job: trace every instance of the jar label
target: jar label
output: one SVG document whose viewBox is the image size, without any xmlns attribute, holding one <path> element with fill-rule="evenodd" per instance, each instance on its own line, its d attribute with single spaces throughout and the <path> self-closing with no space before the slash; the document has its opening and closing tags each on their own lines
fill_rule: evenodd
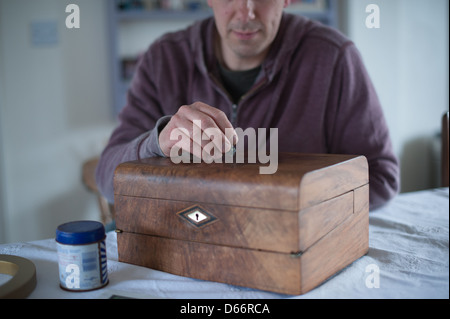
<svg viewBox="0 0 450 319">
<path fill-rule="evenodd" d="M 57 246 L 59 265 L 59 275 L 61 287 L 68 290 L 81 291 L 96 289 L 106 285 L 108 281 L 107 268 L 106 248 L 104 240 L 100 242 L 87 245 L 64 245 L 57 242 Z"/>
</svg>

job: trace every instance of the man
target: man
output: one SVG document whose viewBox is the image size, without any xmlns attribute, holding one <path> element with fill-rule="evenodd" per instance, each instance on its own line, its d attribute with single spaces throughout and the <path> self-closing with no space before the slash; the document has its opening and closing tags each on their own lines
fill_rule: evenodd
<svg viewBox="0 0 450 319">
<path fill-rule="evenodd" d="M 290 4 L 290 0 L 207 0 L 215 17 L 198 22 L 185 30 L 165 35 L 150 46 L 141 61 L 128 94 L 127 103 L 120 115 L 120 124 L 113 134 L 101 157 L 97 171 L 97 184 L 109 201 L 113 201 L 113 176 L 115 167 L 122 162 L 153 156 L 170 156 L 172 148 L 180 141 L 172 136 L 188 135 L 190 139 L 181 147 L 199 157 L 203 147 L 211 141 L 203 140 L 198 144 L 193 136 L 195 123 L 201 123 L 201 129 L 214 128 L 222 133 L 222 149 L 218 140 L 214 141 L 221 152 L 227 152 L 237 140 L 235 134 L 224 134 L 236 128 L 278 128 L 278 151 L 285 152 L 360 154 L 366 156 L 369 162 L 370 196 L 371 209 L 386 203 L 399 191 L 399 164 L 393 153 L 388 131 L 376 93 L 353 43 L 336 31 L 305 18 L 284 13 L 283 9 Z"/>
</svg>

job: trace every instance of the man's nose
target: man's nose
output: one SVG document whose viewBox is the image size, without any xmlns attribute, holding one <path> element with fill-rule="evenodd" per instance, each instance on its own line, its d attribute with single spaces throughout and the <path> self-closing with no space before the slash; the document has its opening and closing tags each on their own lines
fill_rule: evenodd
<svg viewBox="0 0 450 319">
<path fill-rule="evenodd" d="M 255 5 L 253 0 L 238 0 L 237 3 L 238 1 L 237 7 L 238 5 L 237 11 L 239 15 L 239 19 L 240 18 L 245 22 L 255 19 Z"/>
</svg>

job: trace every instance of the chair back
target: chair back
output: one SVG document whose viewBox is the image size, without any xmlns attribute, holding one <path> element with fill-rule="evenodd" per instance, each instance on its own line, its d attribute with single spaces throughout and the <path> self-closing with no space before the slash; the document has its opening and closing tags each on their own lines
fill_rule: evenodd
<svg viewBox="0 0 450 319">
<path fill-rule="evenodd" d="M 97 187 L 95 179 L 95 171 L 99 160 L 100 159 L 96 157 L 88 160 L 83 163 L 82 170 L 82 179 L 83 183 L 90 192 L 94 193 L 97 197 L 101 218 L 103 224 L 106 225 L 114 221 L 115 217 L 114 206 L 107 201 L 105 197 L 102 196 Z"/>
<path fill-rule="evenodd" d="M 441 186 L 444 187 L 449 187 L 449 112 L 448 112 L 443 116 L 442 121 L 442 141 L 441 162 Z"/>
</svg>

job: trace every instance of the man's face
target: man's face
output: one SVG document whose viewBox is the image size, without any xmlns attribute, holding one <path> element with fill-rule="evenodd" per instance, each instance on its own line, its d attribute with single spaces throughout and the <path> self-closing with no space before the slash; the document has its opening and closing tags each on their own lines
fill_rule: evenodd
<svg viewBox="0 0 450 319">
<path fill-rule="evenodd" d="M 213 9 L 215 18 L 216 26 L 221 39 L 221 47 L 223 58 L 230 69 L 244 69 L 254 67 L 261 63 L 268 51 L 270 46 L 277 34 L 282 16 L 283 8 L 290 4 L 290 0 L 208 0 L 209 6 Z"/>
</svg>

